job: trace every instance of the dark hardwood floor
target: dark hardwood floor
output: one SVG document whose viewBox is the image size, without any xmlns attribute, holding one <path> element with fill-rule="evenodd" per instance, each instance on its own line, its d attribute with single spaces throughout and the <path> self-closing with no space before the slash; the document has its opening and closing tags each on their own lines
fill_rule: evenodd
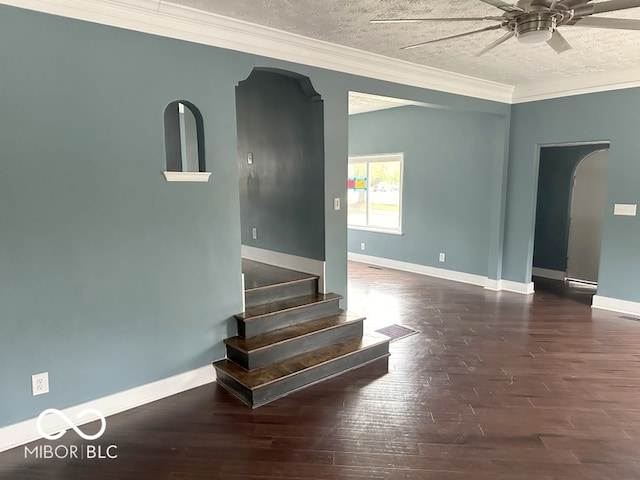
<svg viewBox="0 0 640 480">
<path fill-rule="evenodd" d="M 640 479 L 640 322 L 593 309 L 578 299 L 544 290 L 531 296 L 487 291 L 481 288 L 353 263 L 349 265 L 350 310 L 368 316 L 365 328 L 371 330 L 395 323 L 418 329 L 420 333 L 392 343 L 388 374 L 373 366 L 362 368 L 251 411 L 215 383 L 108 418 L 106 434 L 95 443 L 117 445 L 118 459 L 88 460 L 48 460 L 24 459 L 24 447 L 0 454 L 0 477 L 10 479 L 147 479 L 160 480 L 213 479 L 260 479 L 551 480 L 627 480 Z"/>
</svg>

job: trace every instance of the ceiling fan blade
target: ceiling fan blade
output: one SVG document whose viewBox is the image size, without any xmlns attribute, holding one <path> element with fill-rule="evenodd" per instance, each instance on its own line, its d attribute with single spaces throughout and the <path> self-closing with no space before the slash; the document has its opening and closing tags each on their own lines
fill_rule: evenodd
<svg viewBox="0 0 640 480">
<path fill-rule="evenodd" d="M 597 3 L 590 3 L 581 7 L 577 7 L 574 12 L 576 17 L 585 16 L 601 13 L 626 9 L 640 7 L 640 0 L 609 0 Z"/>
<path fill-rule="evenodd" d="M 500 29 L 502 28 L 501 24 L 492 26 L 477 30 L 466 32 L 459 34 L 449 36 L 427 41 L 401 47 L 402 50 L 410 49 L 422 46 L 427 44 L 434 43 L 450 39 L 458 38 L 479 33 L 494 30 Z"/>
<path fill-rule="evenodd" d="M 556 53 L 560 54 L 572 48 L 565 38 L 556 30 L 553 33 L 551 38 L 546 42 Z"/>
<path fill-rule="evenodd" d="M 516 5 L 507 3 L 503 1 L 499 0 L 479 0 L 496 7 L 506 12 L 523 12 L 524 10 Z"/>
<path fill-rule="evenodd" d="M 568 9 L 573 9 L 582 5 L 584 6 L 586 3 L 592 1 L 590 0 L 560 0 L 556 2 L 553 3 L 558 3 Z"/>
<path fill-rule="evenodd" d="M 488 45 L 476 54 L 477 57 L 481 56 L 491 50 L 495 48 L 515 35 L 515 32 L 508 32 L 490 44 Z"/>
<path fill-rule="evenodd" d="M 574 26 L 587 27 L 611 29 L 630 30 L 640 30 L 640 19 L 627 19 L 615 18 L 593 17 L 586 17 L 578 20 L 571 24 Z"/>
<path fill-rule="evenodd" d="M 406 18 L 384 19 L 371 19 L 369 23 L 376 24 L 406 23 L 414 23 L 436 21 L 451 21 L 455 22 L 476 21 L 499 21 L 501 22 L 505 19 L 501 16 L 488 16 L 484 17 L 464 17 L 442 18 Z"/>
</svg>

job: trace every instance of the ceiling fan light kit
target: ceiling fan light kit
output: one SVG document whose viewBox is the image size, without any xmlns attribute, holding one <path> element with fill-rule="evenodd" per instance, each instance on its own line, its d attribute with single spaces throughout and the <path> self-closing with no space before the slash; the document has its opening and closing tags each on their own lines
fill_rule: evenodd
<svg viewBox="0 0 640 480">
<path fill-rule="evenodd" d="M 546 12 L 539 12 L 535 13 L 521 15 L 515 19 L 515 36 L 520 43 L 528 44 L 545 42 L 551 39 L 552 35 L 556 28 L 557 22 L 556 18 L 553 14 Z"/>
<path fill-rule="evenodd" d="M 589 0 L 519 0 L 515 5 L 501 0 L 478 0 L 504 11 L 501 16 L 493 17 L 424 18 L 414 19 L 401 18 L 372 20 L 372 23 L 443 22 L 496 21 L 501 24 L 493 26 L 427 41 L 403 47 L 403 49 L 419 47 L 427 44 L 450 40 L 493 30 L 506 30 L 504 34 L 479 52 L 477 57 L 495 48 L 515 36 L 519 43 L 526 44 L 546 43 L 558 54 L 572 48 L 560 33 L 558 27 L 571 27 L 575 26 L 627 30 L 640 30 L 640 19 L 623 19 L 592 16 L 600 13 L 618 11 L 640 7 L 640 0 L 607 0 L 596 2 Z"/>
</svg>

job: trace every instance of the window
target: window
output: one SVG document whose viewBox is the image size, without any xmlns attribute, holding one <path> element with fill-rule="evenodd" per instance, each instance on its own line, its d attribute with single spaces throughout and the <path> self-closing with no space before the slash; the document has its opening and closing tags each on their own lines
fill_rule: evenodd
<svg viewBox="0 0 640 480">
<path fill-rule="evenodd" d="M 165 178 L 169 181 L 207 181 L 210 174 L 205 172 L 204 139 L 202 117 L 199 111 L 194 105 L 184 101 L 174 101 L 165 108 L 164 117 L 166 164 Z"/>
<path fill-rule="evenodd" d="M 348 167 L 348 222 L 349 228 L 363 229 L 393 233 L 401 233 L 401 214 L 403 154 L 386 154 L 384 155 L 350 157 Z"/>
</svg>

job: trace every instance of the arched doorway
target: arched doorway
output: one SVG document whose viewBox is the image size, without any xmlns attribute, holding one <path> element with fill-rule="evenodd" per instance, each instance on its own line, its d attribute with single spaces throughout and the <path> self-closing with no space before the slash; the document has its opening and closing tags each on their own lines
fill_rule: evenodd
<svg viewBox="0 0 640 480">
<path fill-rule="evenodd" d="M 596 284 L 598 280 L 598 275 L 605 205 L 606 187 L 606 179 L 609 161 L 609 150 L 600 150 L 585 157 L 577 166 L 574 172 L 570 214 L 569 238 L 567 252 L 567 278 Z"/>
<path fill-rule="evenodd" d="M 240 81 L 236 89 L 236 109 L 242 257 L 303 272 L 318 274 L 320 291 L 324 292 L 325 246 L 325 195 L 324 108 L 321 96 L 313 87 L 309 78 L 294 72 L 277 69 L 256 67 L 245 80 Z"/>
<path fill-rule="evenodd" d="M 591 305 L 596 286 L 602 236 L 609 142 L 574 144 L 547 145 L 540 147 L 532 277 L 536 291 L 544 291 L 571 298 L 582 303 Z M 569 266 L 569 256 L 573 264 Z M 570 235 L 573 239 L 570 247 Z"/>
</svg>

